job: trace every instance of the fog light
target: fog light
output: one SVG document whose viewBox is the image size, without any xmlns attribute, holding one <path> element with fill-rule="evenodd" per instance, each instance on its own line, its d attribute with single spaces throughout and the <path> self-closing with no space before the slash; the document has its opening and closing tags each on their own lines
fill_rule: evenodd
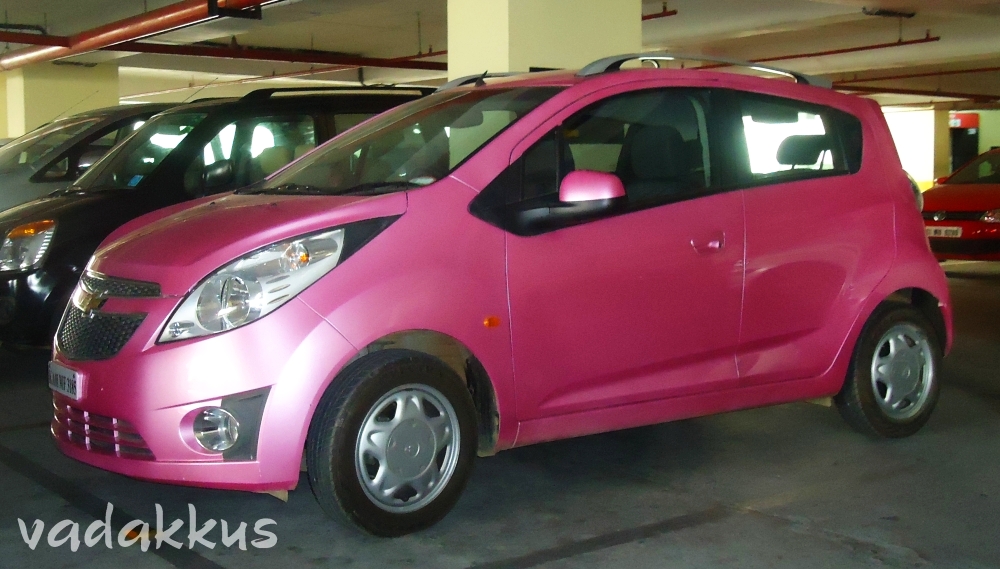
<svg viewBox="0 0 1000 569">
<path fill-rule="evenodd" d="M 211 408 L 203 411 L 195 417 L 193 428 L 195 436 L 200 445 L 210 451 L 222 452 L 232 448 L 239 436 L 239 423 L 233 415 L 221 408 Z"/>
</svg>

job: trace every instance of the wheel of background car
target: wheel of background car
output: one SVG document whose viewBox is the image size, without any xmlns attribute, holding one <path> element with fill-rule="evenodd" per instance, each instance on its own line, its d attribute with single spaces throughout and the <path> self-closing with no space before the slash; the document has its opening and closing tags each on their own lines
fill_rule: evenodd
<svg viewBox="0 0 1000 569">
<path fill-rule="evenodd" d="M 352 522 L 372 534 L 389 537 L 402 535 L 428 527 L 443 518 L 455 504 L 470 474 L 477 445 L 475 408 L 470 394 L 461 378 L 443 362 L 431 356 L 406 350 L 384 350 L 357 361 L 338 376 L 322 398 L 310 427 L 306 451 L 309 479 L 314 494 L 326 513 L 332 517 Z"/>
<path fill-rule="evenodd" d="M 844 386 L 835 399 L 838 409 L 845 420 L 857 430 L 876 436 L 897 438 L 914 434 L 927 422 L 938 398 L 941 349 L 939 342 L 928 321 L 917 309 L 907 304 L 887 303 L 876 310 L 866 324 L 856 346 Z"/>
</svg>

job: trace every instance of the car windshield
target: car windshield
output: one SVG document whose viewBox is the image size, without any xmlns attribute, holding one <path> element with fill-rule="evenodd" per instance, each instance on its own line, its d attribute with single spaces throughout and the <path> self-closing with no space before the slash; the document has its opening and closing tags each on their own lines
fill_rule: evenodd
<svg viewBox="0 0 1000 569">
<path fill-rule="evenodd" d="M 1000 184 L 1000 152 L 990 152 L 979 157 L 960 169 L 947 180 L 946 184 Z"/>
<path fill-rule="evenodd" d="M 74 186 L 84 190 L 97 189 L 118 189 L 135 187 L 161 163 L 207 115 L 203 113 L 172 113 L 159 116 L 146 123 L 114 150 L 93 166 L 75 182 Z"/>
<path fill-rule="evenodd" d="M 48 156 L 57 148 L 99 122 L 104 119 L 98 117 L 91 118 L 71 118 L 55 121 L 32 131 L 0 148 L 0 170 L 8 171 L 20 168 L 31 168 Z"/>
<path fill-rule="evenodd" d="M 370 195 L 427 185 L 446 176 L 466 159 L 512 124 L 558 92 L 558 87 L 500 88 L 446 92 L 430 96 L 388 112 L 332 141 L 321 150 L 260 185 L 244 190 L 253 193 L 279 193 L 337 195 Z"/>
</svg>

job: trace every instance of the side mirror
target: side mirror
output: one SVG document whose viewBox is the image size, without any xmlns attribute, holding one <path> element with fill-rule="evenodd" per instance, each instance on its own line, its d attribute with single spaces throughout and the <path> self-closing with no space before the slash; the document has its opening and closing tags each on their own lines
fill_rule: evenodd
<svg viewBox="0 0 1000 569">
<path fill-rule="evenodd" d="M 81 174 L 91 167 L 95 163 L 103 157 L 107 153 L 108 149 L 90 149 L 81 154 L 77 162 L 77 172 Z"/>
<path fill-rule="evenodd" d="M 585 202 L 607 201 L 625 197 L 626 193 L 622 182 L 616 175 L 602 172 L 583 170 L 568 173 L 561 182 L 559 190 L 559 202 L 570 204 Z"/>
<path fill-rule="evenodd" d="M 951 177 L 949 176 L 943 176 L 945 177 L 940 177 L 936 179 L 935 179 L 934 183 L 937 185 L 944 184 Z"/>
<path fill-rule="evenodd" d="M 223 159 L 215 162 L 205 167 L 203 179 L 205 189 L 215 189 L 226 185 L 232 182 L 233 178 L 233 170 L 232 163 L 228 160 Z"/>
</svg>

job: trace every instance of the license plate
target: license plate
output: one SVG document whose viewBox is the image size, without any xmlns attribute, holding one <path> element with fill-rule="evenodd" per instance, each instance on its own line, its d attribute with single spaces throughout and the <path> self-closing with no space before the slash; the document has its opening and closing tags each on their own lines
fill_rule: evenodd
<svg viewBox="0 0 1000 569">
<path fill-rule="evenodd" d="M 925 228 L 925 230 L 927 237 L 940 238 L 960 238 L 962 235 L 962 227 L 936 226 L 930 226 Z"/>
<path fill-rule="evenodd" d="M 77 372 L 55 362 L 50 362 L 48 373 L 48 384 L 51 389 L 75 400 L 79 400 L 82 386 L 82 377 Z"/>
</svg>

